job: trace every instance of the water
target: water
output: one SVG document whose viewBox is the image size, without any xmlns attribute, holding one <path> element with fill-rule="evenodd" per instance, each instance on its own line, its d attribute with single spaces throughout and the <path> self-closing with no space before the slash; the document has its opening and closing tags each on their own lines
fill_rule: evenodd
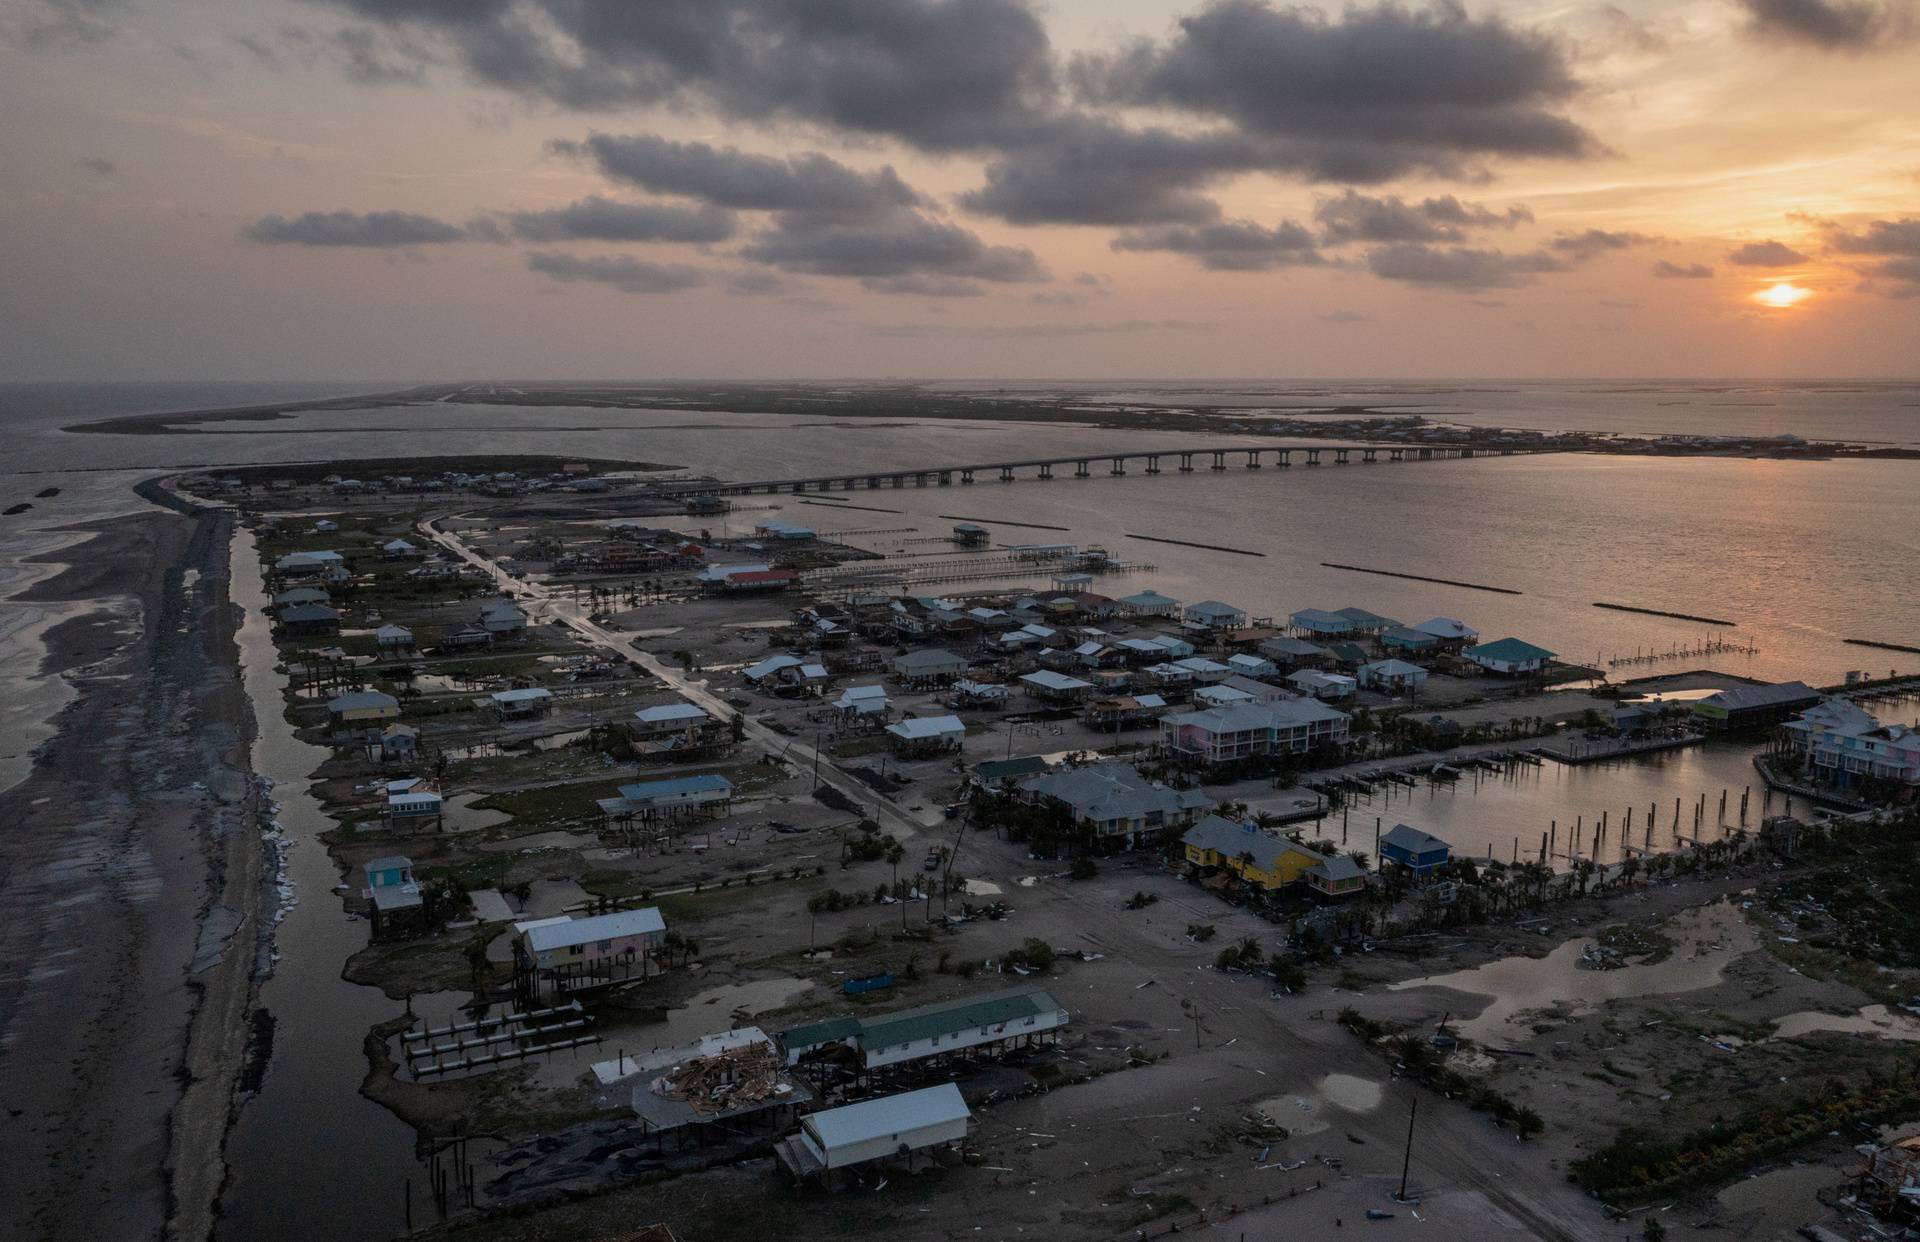
<svg viewBox="0 0 1920 1242">
<path fill-rule="evenodd" d="M 1713 742 L 1629 759 L 1571 766 L 1550 761 L 1517 767 L 1508 773 L 1464 772 L 1454 783 L 1422 783 L 1411 788 L 1386 783 L 1376 788 L 1373 798 L 1347 807 L 1345 832 L 1337 813 L 1306 832 L 1377 857 L 1374 836 L 1377 819 L 1384 832 L 1404 821 L 1448 841 L 1457 856 L 1504 861 L 1538 859 L 1542 836 L 1556 838 L 1555 853 L 1565 855 L 1572 831 L 1581 831 L 1580 856 L 1592 857 L 1594 827 L 1607 815 L 1607 833 L 1599 861 L 1620 862 L 1622 826 L 1629 808 L 1633 815 L 1632 844 L 1643 849 L 1649 807 L 1658 809 L 1652 848 L 1662 853 L 1673 848 L 1674 799 L 1681 799 L 1681 835 L 1693 836 L 1693 809 L 1702 794 L 1707 796 L 1706 842 L 1739 829 L 1739 803 L 1743 788 L 1752 787 L 1747 830 L 1758 830 L 1765 798 L 1762 782 L 1751 764 L 1752 746 Z M 1721 791 L 1728 791 L 1726 829 L 1717 824 Z M 1771 812 L 1779 813 L 1784 801 L 1775 795 Z"/>
<path fill-rule="evenodd" d="M 222 1239 L 384 1237 L 400 1232 L 404 1221 L 403 1178 L 417 1175 L 412 1128 L 359 1092 L 369 1069 L 362 1042 L 370 1026 L 395 1016 L 400 1008 L 376 989 L 347 983 L 341 976 L 343 962 L 367 943 L 368 923 L 349 918 L 331 890 L 343 878 L 318 838 L 333 825 L 308 792 L 308 775 L 329 756 L 325 749 L 296 739 L 283 717 L 284 678 L 273 670 L 277 657 L 261 607 L 265 597 L 252 541 L 241 539 L 234 549 L 233 599 L 247 615 L 239 635 L 244 679 L 259 730 L 251 756 L 255 772 L 273 782 L 280 824 L 290 845 L 285 875 L 296 900 L 276 933 L 279 960 L 259 999 L 276 1018 L 272 1058 L 260 1092 L 245 1103 L 227 1144 L 231 1177 L 222 1195 L 222 1221 L 215 1235 Z"/>
</svg>

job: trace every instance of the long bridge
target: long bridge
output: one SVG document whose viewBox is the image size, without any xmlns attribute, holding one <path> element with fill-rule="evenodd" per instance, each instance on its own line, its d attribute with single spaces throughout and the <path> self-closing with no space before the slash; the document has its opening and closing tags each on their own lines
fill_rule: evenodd
<svg viewBox="0 0 1920 1242">
<path fill-rule="evenodd" d="M 1086 479 L 1100 473 L 1114 477 L 1127 476 L 1131 464 L 1147 475 L 1159 475 L 1167 468 L 1183 474 L 1203 468 L 1218 472 L 1230 469 L 1229 460 L 1247 470 L 1261 469 L 1270 455 L 1274 467 L 1291 468 L 1297 455 L 1305 466 L 1393 463 L 1476 457 L 1476 448 L 1465 446 L 1302 446 L 1235 445 L 1186 449 L 1146 449 L 903 470 L 889 470 L 788 479 L 661 484 L 660 491 L 677 494 L 733 495 L 823 492 L 837 490 L 970 485 L 985 477 L 1013 483 L 1020 472 L 1034 471 L 1033 477 L 1046 482 L 1057 477 L 1056 468 L 1072 467 L 1070 477 Z M 1500 456 L 1514 455 L 1511 448 L 1490 450 Z"/>
</svg>

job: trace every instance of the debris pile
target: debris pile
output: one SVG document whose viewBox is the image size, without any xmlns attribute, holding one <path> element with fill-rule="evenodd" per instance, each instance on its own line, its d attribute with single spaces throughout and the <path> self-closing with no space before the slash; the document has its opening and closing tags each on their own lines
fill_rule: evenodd
<svg viewBox="0 0 1920 1242">
<path fill-rule="evenodd" d="M 771 1100 L 791 1092 L 792 1087 L 781 1080 L 781 1065 L 772 1045 L 761 1042 L 691 1059 L 653 1080 L 648 1089 L 657 1096 L 686 1102 L 697 1113 L 716 1113 Z"/>
</svg>

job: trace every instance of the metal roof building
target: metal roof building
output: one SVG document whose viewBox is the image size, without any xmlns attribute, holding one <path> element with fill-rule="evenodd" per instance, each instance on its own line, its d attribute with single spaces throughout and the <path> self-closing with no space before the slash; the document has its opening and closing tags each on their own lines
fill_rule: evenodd
<svg viewBox="0 0 1920 1242">
<path fill-rule="evenodd" d="M 1068 1025 L 1068 1012 L 1043 988 L 1007 990 L 921 1006 L 872 1017 L 841 1017 L 805 1025 L 784 1032 L 779 1039 L 790 1065 L 805 1054 L 833 1044 L 843 1044 L 859 1051 L 864 1067 L 869 1070 L 1003 1041 L 1044 1034 Z"/>
<path fill-rule="evenodd" d="M 813 1113 L 802 1121 L 801 1132 L 778 1149 L 783 1163 L 798 1176 L 819 1174 L 872 1161 L 965 1140 L 971 1115 L 956 1085 L 950 1083 Z"/>
</svg>

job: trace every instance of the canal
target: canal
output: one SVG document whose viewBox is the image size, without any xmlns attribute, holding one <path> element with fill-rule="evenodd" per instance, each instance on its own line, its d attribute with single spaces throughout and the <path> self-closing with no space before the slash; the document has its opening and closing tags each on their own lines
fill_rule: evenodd
<svg viewBox="0 0 1920 1242">
<path fill-rule="evenodd" d="M 277 962 L 259 1001 L 275 1018 L 272 1052 L 260 1090 L 244 1103 L 227 1145 L 229 1171 L 216 1238 L 234 1241 L 393 1237 L 403 1231 L 405 1181 L 422 1182 L 413 1129 L 359 1092 L 368 1070 L 363 1040 L 369 1028 L 403 1010 L 376 989 L 350 984 L 341 977 L 344 962 L 367 943 L 368 923 L 348 916 L 334 888 L 343 880 L 319 838 L 333 826 L 309 792 L 309 776 L 329 757 L 326 749 L 297 739 L 284 716 L 285 675 L 276 670 L 277 654 L 267 625 L 262 569 L 252 539 L 234 540 L 232 594 L 246 614 L 238 635 L 242 673 L 257 725 L 251 758 L 254 772 L 271 781 L 286 850 L 281 899 L 290 904 L 276 934 Z"/>
</svg>

